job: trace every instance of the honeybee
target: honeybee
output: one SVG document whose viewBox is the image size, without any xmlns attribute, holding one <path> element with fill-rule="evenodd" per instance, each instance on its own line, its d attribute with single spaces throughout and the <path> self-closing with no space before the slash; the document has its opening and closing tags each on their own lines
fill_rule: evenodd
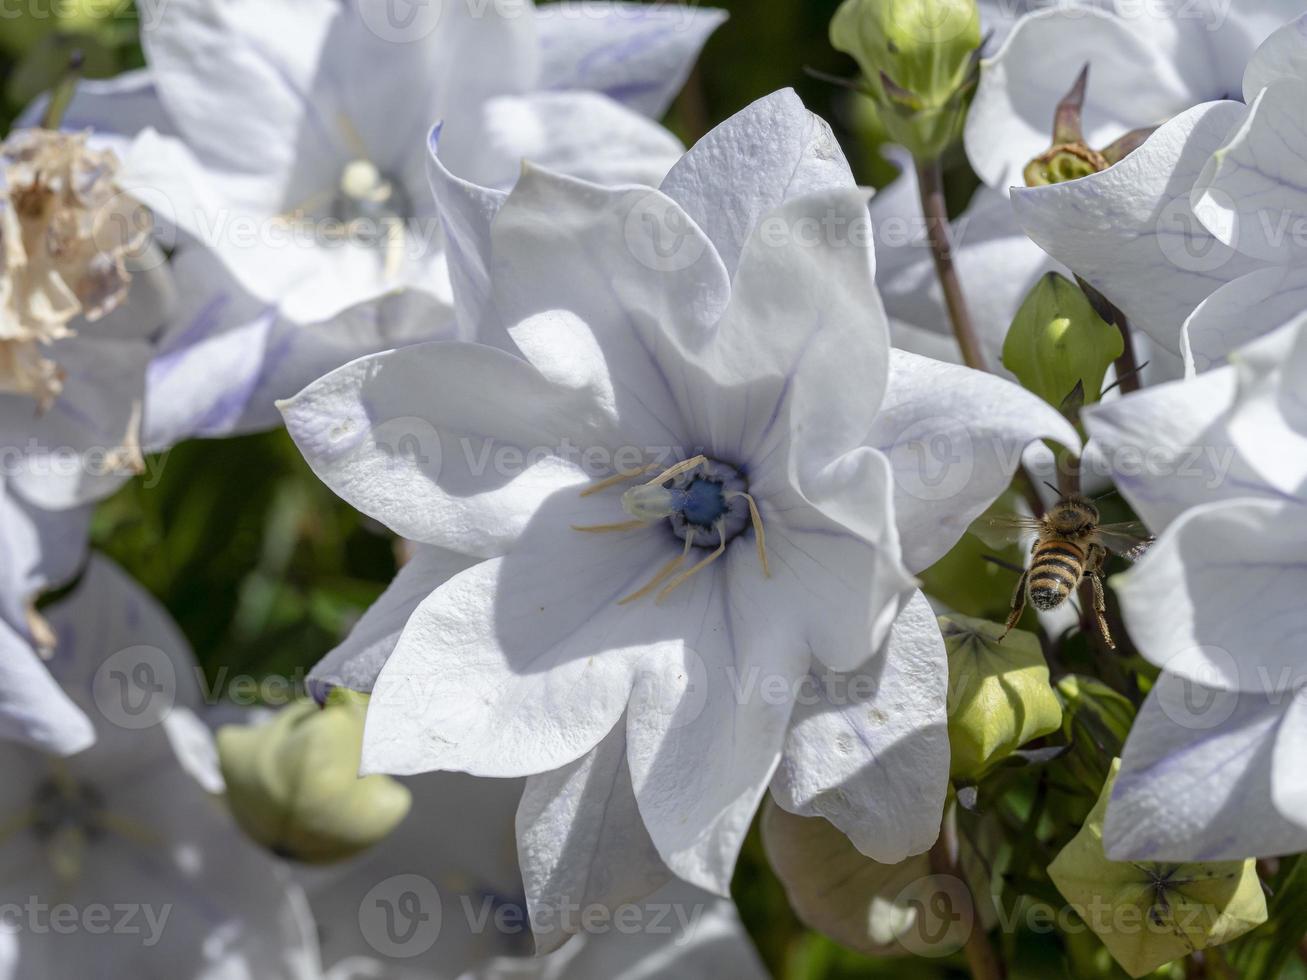
<svg viewBox="0 0 1307 980">
<path fill-rule="evenodd" d="M 1092 587 L 1094 616 L 1103 639 L 1109 648 L 1116 649 L 1106 617 L 1106 602 L 1102 576 L 1108 555 L 1115 552 L 1132 561 L 1137 560 L 1152 542 L 1146 528 L 1139 522 L 1102 525 L 1100 512 L 1094 502 L 1080 495 L 1063 496 L 1041 519 L 1016 516 L 985 519 L 978 523 L 977 534 L 987 541 L 1000 538 L 1006 543 L 1026 533 L 1033 533 L 1032 560 L 1018 582 L 1003 637 L 1013 629 L 1023 614 L 1027 599 L 1037 610 L 1050 611 L 1059 607 L 1075 592 L 1083 579 L 1088 578 Z"/>
</svg>

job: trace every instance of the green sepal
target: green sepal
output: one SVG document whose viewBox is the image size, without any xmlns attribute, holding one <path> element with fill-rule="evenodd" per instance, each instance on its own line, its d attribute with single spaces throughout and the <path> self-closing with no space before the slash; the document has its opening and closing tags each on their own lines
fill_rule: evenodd
<svg viewBox="0 0 1307 980">
<path fill-rule="evenodd" d="M 1001 639 L 1004 627 L 991 622 L 958 616 L 939 618 L 949 660 L 949 735 L 952 754 L 951 775 L 957 781 L 975 782 L 1025 744 L 1058 730 L 1062 720 L 1061 704 L 1049 682 L 1049 671 L 1037 636 L 1018 629 Z"/>
<path fill-rule="evenodd" d="M 1079 405 L 1098 402 L 1107 370 L 1124 353 L 1124 340 L 1118 328 L 1102 319 L 1081 290 L 1074 283 L 1057 273 L 1049 273 L 1042 277 L 1023 302 L 1006 336 L 1002 357 L 1004 366 L 1013 373 L 1024 387 L 1060 410 L 1072 399 Z M 1083 398 L 1074 397 L 1078 385 L 1082 386 Z"/>
<path fill-rule="evenodd" d="M 1117 862 L 1107 859 L 1103 842 L 1103 829 L 1110 796 L 1121 763 L 1115 759 L 1098 801 L 1079 833 L 1067 845 L 1047 869 L 1053 882 L 1126 973 L 1138 979 L 1166 964 L 1199 950 L 1231 942 L 1267 920 L 1266 902 L 1254 861 L 1179 863 Z"/>
</svg>

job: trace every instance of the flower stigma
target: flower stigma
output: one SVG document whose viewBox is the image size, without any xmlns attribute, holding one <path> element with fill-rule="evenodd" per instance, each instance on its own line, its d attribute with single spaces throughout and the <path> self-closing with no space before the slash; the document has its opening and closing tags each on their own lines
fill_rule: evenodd
<svg viewBox="0 0 1307 980">
<path fill-rule="evenodd" d="M 747 492 L 747 483 L 739 469 L 700 454 L 672 466 L 648 482 L 624 491 L 621 505 L 632 520 L 611 524 L 573 527 L 587 533 L 625 532 L 667 520 L 674 534 L 685 542 L 682 553 L 664 565 L 644 587 L 619 601 L 619 605 L 634 602 L 659 589 L 656 600 L 660 603 L 681 585 L 722 556 L 728 543 L 750 525 L 754 528 L 759 559 L 765 577 L 770 577 L 763 525 L 755 499 Z M 652 471 L 657 463 L 633 470 L 624 471 L 588 487 L 581 496 L 589 496 Z M 682 571 L 694 547 L 713 550 L 705 557 Z"/>
</svg>

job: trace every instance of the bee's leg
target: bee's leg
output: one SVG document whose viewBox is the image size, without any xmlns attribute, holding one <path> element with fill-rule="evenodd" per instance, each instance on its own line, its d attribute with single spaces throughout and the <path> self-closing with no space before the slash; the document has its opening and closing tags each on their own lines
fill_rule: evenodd
<svg viewBox="0 0 1307 980">
<path fill-rule="evenodd" d="M 1096 546 L 1091 550 L 1089 567 L 1087 573 L 1092 586 L 1094 614 L 1101 636 L 1109 649 L 1115 650 L 1116 646 L 1111 634 L 1106 615 L 1107 607 L 1102 577 L 1107 555 L 1107 551 Z"/>
<path fill-rule="evenodd" d="M 1025 607 L 1029 574 L 1029 569 L 1025 569 L 1022 574 L 1017 584 L 1012 601 L 1012 609 L 1007 621 L 1004 632 L 997 642 L 1001 643 L 1017 624 L 1023 615 Z"/>
</svg>

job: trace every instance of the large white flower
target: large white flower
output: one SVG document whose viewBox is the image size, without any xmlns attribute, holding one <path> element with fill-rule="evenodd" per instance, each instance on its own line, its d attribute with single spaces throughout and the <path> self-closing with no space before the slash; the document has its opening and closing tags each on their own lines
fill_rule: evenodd
<svg viewBox="0 0 1307 980">
<path fill-rule="evenodd" d="M 965 141 L 968 156 L 983 182 L 1000 190 L 1023 183 L 1022 172 L 1029 160 L 1048 150 L 1055 108 L 1086 64 L 1092 69 L 1085 109 L 1085 135 L 1088 145 L 1102 148 L 1133 129 L 1156 126 L 1200 103 L 1237 94 L 1245 63 L 1259 44 L 1277 28 L 1301 12 L 1301 5 L 1293 0 L 1241 0 L 1236 5 L 1213 0 L 1179 0 L 1142 4 L 1124 0 L 1057 3 L 1022 16 L 995 54 L 983 62 L 981 80 L 966 124 Z"/>
<path fill-rule="evenodd" d="M 73 578 L 85 554 L 89 502 L 106 496 L 142 467 L 141 436 L 146 369 L 153 347 L 150 335 L 161 328 L 174 298 L 172 281 L 157 251 L 147 246 L 149 220 L 117 184 L 117 156 L 80 135 L 18 129 L 0 147 L 0 244 L 6 256 L 0 276 L 0 441 L 4 447 L 0 468 L 0 657 L 0 733 L 58 754 L 82 750 L 94 738 L 91 724 L 65 696 L 39 661 L 57 641 L 34 608 L 39 592 Z"/>
<path fill-rule="evenodd" d="M 1105 172 L 1064 184 L 1013 191 L 1013 201 L 1022 225 L 1036 242 L 1099 289 L 1166 350 L 1184 354 L 1194 369 L 1205 370 L 1224 361 L 1231 351 L 1287 321 L 1302 309 L 1307 292 L 1307 205 L 1293 177 L 1307 157 L 1296 110 L 1307 90 L 1307 21 L 1300 20 L 1276 31 L 1257 51 L 1244 72 L 1243 92 L 1249 104 L 1219 100 L 1189 109 L 1167 123 L 1138 150 Z"/>
<path fill-rule="evenodd" d="M 589 903 L 579 893 L 558 918 L 581 936 L 552 954 L 536 958 L 516 850 L 514 816 L 524 786 L 521 780 L 478 779 L 458 774 L 432 773 L 403 779 L 413 795 L 413 807 L 403 823 L 381 843 L 343 867 L 305 876 L 309 898 L 322 939 L 322 954 L 329 978 L 369 977 L 378 980 L 453 980 L 457 978 L 541 980 L 633 980 L 671 975 L 698 980 L 726 977 L 759 980 L 766 975 L 730 903 L 682 884 L 665 888 L 645 901 L 611 908 Z"/>
<path fill-rule="evenodd" d="M 149 69 L 82 84 L 62 119 L 66 130 L 92 130 L 95 141 L 128 157 L 132 189 L 154 208 L 181 299 L 149 370 L 143 444 L 157 451 L 189 436 L 213 437 L 263 429 L 281 423 L 272 403 L 354 357 L 420 340 L 458 335 L 447 304 L 450 291 L 443 264 L 443 236 L 424 177 L 426 130 L 441 115 L 460 122 L 453 145 L 474 178 L 511 184 L 524 157 L 601 181 L 659 180 L 681 150 L 669 134 L 637 113 L 660 115 L 680 87 L 703 41 L 724 18 L 718 11 L 604 2 L 552 5 L 537 12 L 528 4 L 415 6 L 415 20 L 384 0 L 320 3 L 239 5 L 192 2 L 165 5 L 146 35 Z M 309 226 L 296 238 L 281 211 L 302 206 L 309 218 L 347 211 L 359 217 L 358 234 L 315 235 Z M 396 179 L 388 203 L 375 187 L 352 205 L 342 180 L 368 171 L 368 163 Z M 384 222 L 405 211 L 406 240 L 386 240 Z M 23 117 L 33 125 L 45 108 L 37 103 Z M 151 133 L 140 152 L 128 152 L 141 132 Z"/>
<path fill-rule="evenodd" d="M 96 746 L 63 759 L 11 742 L 0 743 L 5 778 L 0 793 L 0 902 L 5 914 L 0 936 L 0 978 L 85 975 L 256 980 L 312 978 L 318 973 L 316 941 L 303 896 L 262 853 L 245 841 L 226 811 L 190 774 L 206 750 L 203 728 L 188 709 L 201 700 L 196 667 L 174 625 L 148 595 L 107 562 L 96 559 L 75 591 L 49 612 L 61 642 L 49 668 L 69 698 L 96 723 Z"/>
<path fill-rule="evenodd" d="M 724 17 L 719 12 L 677 7 L 650 9 L 622 4 L 566 4 L 538 13 L 530 3 L 396 5 L 385 0 L 213 3 L 208 0 L 177 0 L 163 6 L 142 34 L 151 79 L 176 138 L 157 138 L 134 159 L 134 188 L 161 216 L 216 251 L 250 291 L 297 323 L 321 322 L 362 301 L 410 286 L 428 297 L 428 336 L 436 336 L 448 295 L 440 225 L 426 186 L 424 136 L 434 121 L 445 120 L 456 134 L 446 151 L 460 173 L 492 186 L 510 186 L 525 158 L 591 178 L 656 182 L 681 152 L 676 139 L 635 110 L 661 114 L 679 86 L 701 44 Z M 71 118 L 114 123 L 117 98 L 96 108 L 74 103 Z M 140 91 L 120 93 L 125 112 L 136 113 Z M 589 87 L 612 93 L 636 108 Z"/>
<path fill-rule="evenodd" d="M 1096 407 L 1086 415 L 1093 445 L 1109 464 L 1123 493 L 1160 537 L 1150 552 L 1118 585 L 1127 626 L 1143 655 L 1166 671 L 1150 695 L 1127 744 L 1106 827 L 1107 848 L 1115 857 L 1137 859 L 1215 859 L 1295 853 L 1307 847 L 1307 782 L 1300 764 L 1307 734 L 1307 663 L 1302 655 L 1307 638 L 1307 570 L 1302 557 L 1307 544 L 1307 418 L 1299 397 L 1307 377 L 1307 330 L 1296 322 L 1235 353 L 1235 365 Z"/>
<path fill-rule="evenodd" d="M 725 122 L 675 166 L 659 190 L 603 187 L 531 168 L 508 196 L 455 179 L 437 159 L 432 179 L 458 249 L 450 258 L 461 311 L 506 348 L 438 342 L 362 359 L 317 382 L 283 407 L 290 432 L 317 473 L 352 504 L 420 544 L 487 558 L 441 582 L 417 573 L 387 597 L 389 627 L 375 616 L 359 652 L 373 660 L 400 635 L 375 684 L 364 745 L 364 768 L 405 774 L 440 769 L 543 779 L 535 825 L 583 826 L 630 780 L 621 834 L 599 825 L 576 842 L 602 867 L 606 842 L 647 833 L 654 854 L 683 879 L 723 895 L 756 804 L 773 775 L 788 806 L 829 816 L 876 858 L 893 862 L 934 842 L 947 778 L 942 640 L 909 574 L 939 558 L 1007 484 L 1024 444 L 1046 434 L 1074 445 L 1076 435 L 1054 411 L 1000 379 L 891 350 L 874 276 L 866 194 L 857 190 L 828 128 L 783 92 Z M 545 874 L 577 865 L 561 828 L 525 852 Z M 838 759 L 816 758 L 829 736 L 841 747 Z"/>
</svg>

